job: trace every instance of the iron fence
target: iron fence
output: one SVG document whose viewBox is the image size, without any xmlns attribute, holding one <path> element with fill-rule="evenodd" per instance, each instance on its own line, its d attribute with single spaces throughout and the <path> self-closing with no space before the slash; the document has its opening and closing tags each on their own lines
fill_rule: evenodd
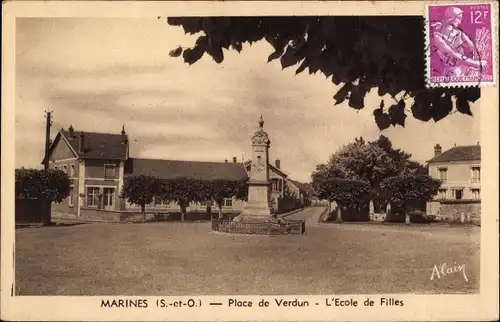
<svg viewBox="0 0 500 322">
<path fill-rule="evenodd" d="M 305 221 L 301 220 L 294 220 L 280 219 L 276 221 L 258 223 L 240 222 L 236 222 L 225 219 L 219 220 L 214 219 L 211 222 L 212 231 L 237 234 L 267 235 L 273 236 L 277 235 L 300 234 L 305 234 Z"/>
</svg>

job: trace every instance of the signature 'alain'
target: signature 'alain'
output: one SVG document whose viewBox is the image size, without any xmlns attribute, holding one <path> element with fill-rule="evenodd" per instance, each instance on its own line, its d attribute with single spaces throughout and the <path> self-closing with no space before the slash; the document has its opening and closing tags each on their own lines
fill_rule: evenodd
<svg viewBox="0 0 500 322">
<path fill-rule="evenodd" d="M 458 265 L 454 261 L 454 265 L 450 267 L 448 267 L 446 263 L 444 263 L 440 266 L 434 265 L 430 279 L 430 280 L 434 280 L 434 278 L 440 279 L 441 278 L 448 275 L 458 274 L 462 273 L 463 277 L 464 277 L 465 281 L 468 281 L 467 274 L 466 276 L 465 264 Z"/>
</svg>

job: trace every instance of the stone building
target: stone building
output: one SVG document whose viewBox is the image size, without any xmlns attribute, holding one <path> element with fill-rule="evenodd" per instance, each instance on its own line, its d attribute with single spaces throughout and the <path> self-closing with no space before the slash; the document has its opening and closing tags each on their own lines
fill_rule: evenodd
<svg viewBox="0 0 500 322">
<path fill-rule="evenodd" d="M 427 214 L 432 216 L 441 221 L 480 222 L 481 206 L 481 148 L 478 142 L 478 145 L 464 146 L 455 146 L 443 152 L 441 147 L 438 143 L 434 148 L 434 157 L 428 161 L 429 171 L 429 175 L 434 178 L 441 180 L 442 184 L 438 193 L 432 201 L 427 204 Z"/>
</svg>

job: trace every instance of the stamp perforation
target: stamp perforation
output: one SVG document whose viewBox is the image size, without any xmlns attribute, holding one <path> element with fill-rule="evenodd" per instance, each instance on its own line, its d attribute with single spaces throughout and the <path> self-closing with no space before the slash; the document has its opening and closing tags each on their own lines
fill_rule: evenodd
<svg viewBox="0 0 500 322">
<path fill-rule="evenodd" d="M 497 46 L 495 36 L 498 31 L 496 13 L 498 12 L 496 3 L 484 1 L 480 2 L 467 2 L 442 3 L 436 2 L 426 3 L 425 8 L 424 35 L 425 45 L 424 49 L 425 63 L 425 80 L 427 88 L 440 87 L 452 88 L 467 87 L 482 87 L 496 85 L 498 68 Z M 475 37 L 471 37 L 466 30 L 461 30 L 460 25 L 467 13 L 464 6 L 487 6 L 489 16 L 485 21 L 486 27 L 482 27 L 478 34 L 478 29 L 471 28 L 476 32 Z M 436 20 L 432 17 L 431 8 L 444 8 L 444 17 L 448 20 L 442 21 Z M 438 50 L 431 37 L 434 33 L 439 35 L 445 45 Z M 478 35 L 483 37 L 478 40 L 487 40 L 486 45 L 491 45 L 485 49 L 490 56 L 484 54 L 484 46 L 479 49 L 476 44 Z M 469 50 L 474 54 L 472 58 L 463 53 L 460 59 L 455 57 L 464 52 L 463 48 L 472 46 Z M 444 67 L 440 70 L 445 76 L 432 76 L 440 62 Z M 438 32 L 430 29 L 433 22 L 438 26 Z M 468 16 L 472 20 L 472 10 Z M 443 79 L 441 82 L 436 79 Z M 437 61 L 436 56 L 439 56 Z"/>
</svg>

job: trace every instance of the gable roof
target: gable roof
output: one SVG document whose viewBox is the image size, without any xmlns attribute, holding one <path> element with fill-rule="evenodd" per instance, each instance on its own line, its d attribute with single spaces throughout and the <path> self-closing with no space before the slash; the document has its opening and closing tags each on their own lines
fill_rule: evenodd
<svg viewBox="0 0 500 322">
<path fill-rule="evenodd" d="M 126 163 L 125 170 L 125 175 L 141 175 L 154 176 L 163 179 L 170 179 L 184 177 L 206 180 L 222 179 L 233 180 L 249 179 L 242 163 L 217 162 L 193 161 L 173 160 L 146 159 L 136 158 L 129 158 Z"/>
<path fill-rule="evenodd" d="M 481 149 L 480 145 L 475 145 L 471 146 L 457 146 L 450 149 L 442 153 L 426 162 L 439 162 L 462 161 L 474 161 L 481 160 Z"/>
<path fill-rule="evenodd" d="M 94 132 L 90 132 L 74 131 L 73 137 L 70 136 L 70 132 L 62 129 L 58 134 L 62 135 L 79 157 L 83 159 L 98 159 L 121 160 L 126 160 L 128 156 L 128 143 L 124 144 L 122 141 L 122 134 L 117 134 Z M 84 136 L 84 148 L 83 152 L 79 152 L 80 144 L 80 136 L 82 132 Z M 127 143 L 128 141 L 128 135 L 127 137 Z"/>
<path fill-rule="evenodd" d="M 53 141 L 52 139 L 49 148 L 48 155 L 49 161 L 51 156 L 55 148 L 61 139 L 62 140 L 63 140 L 68 146 L 71 151 L 75 156 L 76 157 L 78 157 L 78 154 L 62 135 L 61 132 L 60 130 L 56 135 L 56 136 Z M 42 160 L 41 164 L 44 164 L 46 160 L 44 155 L 44 157 Z"/>
</svg>

